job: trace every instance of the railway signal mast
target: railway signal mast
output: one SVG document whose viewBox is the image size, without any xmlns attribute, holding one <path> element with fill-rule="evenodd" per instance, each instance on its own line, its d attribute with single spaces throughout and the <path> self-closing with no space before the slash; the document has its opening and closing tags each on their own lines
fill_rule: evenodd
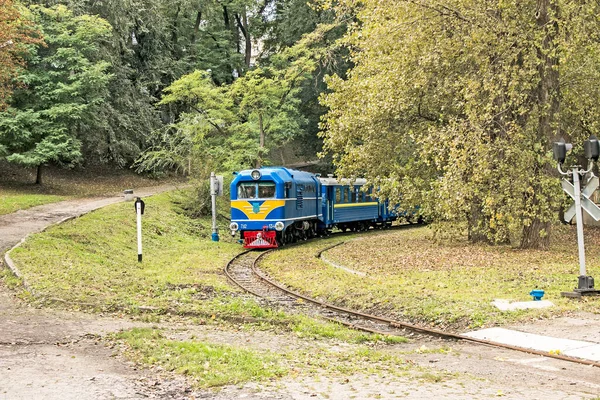
<svg viewBox="0 0 600 400">
<path fill-rule="evenodd" d="M 210 188 L 212 211 L 212 241 L 218 242 L 220 238 L 219 237 L 217 222 L 217 215 L 216 196 L 223 196 L 223 176 L 218 176 L 213 172 L 211 172 L 210 181 Z"/>
<path fill-rule="evenodd" d="M 588 140 L 584 142 L 584 151 L 586 159 L 589 161 L 587 170 L 585 170 L 578 165 L 571 166 L 569 170 L 563 171 L 561 167 L 565 161 L 567 152 L 573 148 L 572 144 L 566 143 L 562 140 L 553 144 L 553 155 L 558 164 L 558 172 L 565 177 L 560 181 L 564 191 L 574 200 L 574 204 L 565 212 L 565 221 L 570 222 L 574 217 L 576 220 L 578 244 L 580 271 L 578 279 L 578 285 L 573 292 L 562 292 L 562 296 L 577 298 L 588 295 L 600 295 L 600 290 L 594 289 L 594 280 L 592 276 L 588 276 L 586 271 L 584 242 L 583 221 L 582 209 L 586 211 L 595 221 L 600 221 L 600 208 L 593 202 L 589 198 L 599 186 L 599 178 L 593 175 L 582 189 L 581 184 L 581 178 L 591 172 L 594 164 L 600 157 L 600 143 L 595 136 L 591 136 Z M 566 178 L 570 176 L 573 178 L 573 184 Z"/>
</svg>

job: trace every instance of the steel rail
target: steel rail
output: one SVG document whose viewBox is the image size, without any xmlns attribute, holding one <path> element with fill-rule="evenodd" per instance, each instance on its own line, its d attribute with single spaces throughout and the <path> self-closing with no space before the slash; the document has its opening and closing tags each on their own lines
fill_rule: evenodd
<svg viewBox="0 0 600 400">
<path fill-rule="evenodd" d="M 257 267 L 258 263 L 262 258 L 276 250 L 275 248 L 261 253 L 254 261 L 252 265 L 252 270 L 255 275 L 268 284 L 292 296 L 314 304 L 324 308 L 378 322 L 388 323 L 391 327 L 406 329 L 417 332 L 446 339 L 469 342 L 499 348 L 511 350 L 584 365 L 596 367 L 600 368 L 600 362 L 597 362 L 559 354 L 555 354 L 528 348 L 500 343 L 488 340 L 475 338 L 464 335 L 444 331 L 437 329 L 424 327 L 388 318 L 364 313 L 338 306 L 310 297 L 289 289 L 274 281 L 263 274 Z M 383 332 L 349 323 L 331 318 L 326 318 L 351 328 L 379 334 L 389 335 L 390 333 Z M 240 287 L 258 297 L 262 298 L 263 296 L 245 287 L 237 281 L 226 271 L 228 277 Z M 246 251 L 235 257 L 227 264 L 228 266 L 240 256 L 250 251 Z"/>
<path fill-rule="evenodd" d="M 240 282 L 234 278 L 230 271 L 231 266 L 241 257 L 248 254 L 254 250 L 247 250 L 238 254 L 229 261 L 224 268 L 224 272 L 229 280 L 235 284 L 243 290 L 250 293 L 256 297 L 263 298 L 263 296 L 255 291 L 245 286 Z M 253 261 L 256 263 L 256 260 Z"/>
</svg>

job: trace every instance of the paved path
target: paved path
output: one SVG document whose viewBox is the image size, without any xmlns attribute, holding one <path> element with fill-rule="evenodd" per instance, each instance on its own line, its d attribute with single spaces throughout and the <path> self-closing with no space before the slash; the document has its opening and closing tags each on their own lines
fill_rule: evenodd
<svg viewBox="0 0 600 400">
<path fill-rule="evenodd" d="M 0 399 L 79 399 L 140 399 L 144 398 L 186 399 L 193 395 L 183 380 L 158 380 L 147 372 L 141 372 L 116 357 L 116 352 L 97 340 L 98 336 L 134 326 L 131 321 L 63 311 L 35 309 L 19 301 L 12 292 L 0 285 Z M 0 217 L 0 255 L 17 244 L 28 234 L 41 231 L 50 225 L 70 217 L 75 217 L 107 205 L 123 201 L 122 195 L 116 197 L 71 200 L 36 207 Z M 176 188 L 172 186 L 162 186 L 134 190 L 137 196 L 146 196 Z"/>
</svg>

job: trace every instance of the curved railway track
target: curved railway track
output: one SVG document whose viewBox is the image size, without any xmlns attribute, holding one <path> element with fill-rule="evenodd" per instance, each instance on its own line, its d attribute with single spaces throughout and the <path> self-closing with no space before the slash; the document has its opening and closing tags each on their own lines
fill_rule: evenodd
<svg viewBox="0 0 600 400">
<path fill-rule="evenodd" d="M 341 307 L 312 298 L 291 290 L 270 278 L 258 269 L 258 264 L 261 258 L 276 250 L 265 251 L 246 251 L 238 255 L 228 262 L 225 268 L 225 273 L 230 280 L 244 290 L 271 303 L 288 306 L 300 312 L 330 320 L 355 329 L 378 334 L 398 336 L 405 336 L 407 332 L 414 332 L 424 337 L 435 337 L 447 340 L 469 342 L 527 353 L 589 366 L 600 367 L 600 363 L 559 354 L 553 354 L 541 351 L 470 337 L 463 335 L 416 325 L 380 316 L 372 315 Z"/>
</svg>

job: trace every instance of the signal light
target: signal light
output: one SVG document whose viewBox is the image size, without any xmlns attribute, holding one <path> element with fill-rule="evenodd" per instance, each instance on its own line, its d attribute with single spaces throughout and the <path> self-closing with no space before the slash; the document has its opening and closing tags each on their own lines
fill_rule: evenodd
<svg viewBox="0 0 600 400">
<path fill-rule="evenodd" d="M 591 160 L 597 161 L 600 156 L 600 143 L 596 136 L 592 135 L 589 139 L 584 142 L 584 151 L 586 159 Z"/>
<path fill-rule="evenodd" d="M 566 158 L 566 156 L 567 152 L 571 150 L 573 146 L 572 145 L 571 143 L 565 143 L 563 138 L 561 141 L 553 143 L 553 154 L 554 158 L 559 164 L 563 164 Z"/>
</svg>

